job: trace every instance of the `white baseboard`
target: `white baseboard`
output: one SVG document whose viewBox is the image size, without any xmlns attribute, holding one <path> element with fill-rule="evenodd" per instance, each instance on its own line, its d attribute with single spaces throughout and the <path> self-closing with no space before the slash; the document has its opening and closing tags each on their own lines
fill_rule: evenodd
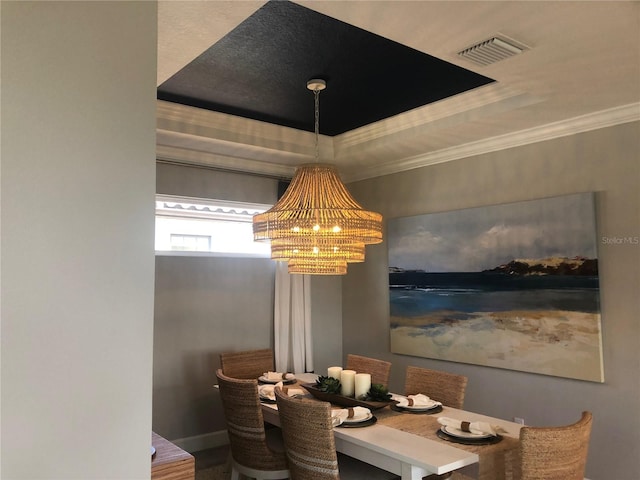
<svg viewBox="0 0 640 480">
<path fill-rule="evenodd" d="M 199 435 L 173 440 L 171 441 L 177 446 L 190 453 L 212 448 L 224 446 L 229 444 L 228 434 L 226 430 L 222 430 L 220 431 L 212 432 L 205 434 Z"/>
</svg>

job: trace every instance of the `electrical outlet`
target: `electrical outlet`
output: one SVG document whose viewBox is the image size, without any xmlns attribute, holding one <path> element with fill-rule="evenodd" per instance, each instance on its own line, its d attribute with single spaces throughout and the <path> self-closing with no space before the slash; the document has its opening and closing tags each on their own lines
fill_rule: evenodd
<svg viewBox="0 0 640 480">
<path fill-rule="evenodd" d="M 513 421 L 516 423 L 523 425 L 525 424 L 525 422 L 523 418 L 518 417 L 514 417 Z"/>
</svg>

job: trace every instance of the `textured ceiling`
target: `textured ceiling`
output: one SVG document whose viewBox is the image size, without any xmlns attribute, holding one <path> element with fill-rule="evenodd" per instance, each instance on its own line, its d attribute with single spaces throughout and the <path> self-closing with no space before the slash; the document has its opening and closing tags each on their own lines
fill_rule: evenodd
<svg viewBox="0 0 640 480">
<path fill-rule="evenodd" d="M 489 78 L 375 34 L 288 1 L 270 1 L 157 88 L 159 99 L 304 130 L 314 131 L 313 95 L 306 87 L 307 79 L 318 78 L 326 80 L 329 87 L 320 94 L 320 133 L 334 136 L 469 90 L 493 82 Z"/>
</svg>

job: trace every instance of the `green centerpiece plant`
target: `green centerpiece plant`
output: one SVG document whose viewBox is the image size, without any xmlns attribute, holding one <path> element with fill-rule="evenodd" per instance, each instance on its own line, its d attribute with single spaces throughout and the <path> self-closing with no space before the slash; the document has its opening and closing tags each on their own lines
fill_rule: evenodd
<svg viewBox="0 0 640 480">
<path fill-rule="evenodd" d="M 384 385 L 380 384 L 372 384 L 370 389 L 363 399 L 367 401 L 386 402 L 391 400 L 391 395 L 388 390 Z"/>
<path fill-rule="evenodd" d="M 316 386 L 320 391 L 331 394 L 340 394 L 341 390 L 341 384 L 339 380 L 335 378 L 326 376 L 319 376 L 316 382 Z"/>
</svg>

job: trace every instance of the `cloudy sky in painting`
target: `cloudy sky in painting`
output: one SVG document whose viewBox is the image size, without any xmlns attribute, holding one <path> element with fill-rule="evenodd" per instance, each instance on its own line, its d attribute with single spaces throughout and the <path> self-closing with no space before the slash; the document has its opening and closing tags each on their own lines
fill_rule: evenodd
<svg viewBox="0 0 640 480">
<path fill-rule="evenodd" d="M 597 258 L 594 201 L 592 193 L 584 193 L 516 203 L 408 217 L 388 219 L 386 240 L 389 252 L 389 266 L 407 269 L 423 269 L 429 272 L 475 272 L 496 267 L 517 258 L 545 258 L 554 256 L 567 257 L 583 256 L 590 258 Z"/>
</svg>

